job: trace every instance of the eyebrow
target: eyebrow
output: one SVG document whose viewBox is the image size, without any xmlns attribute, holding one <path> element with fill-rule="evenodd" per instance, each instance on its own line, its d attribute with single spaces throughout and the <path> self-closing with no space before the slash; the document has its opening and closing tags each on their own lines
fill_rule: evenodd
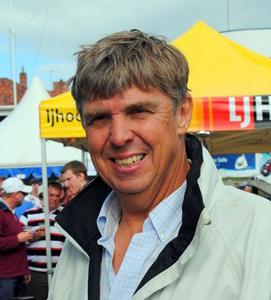
<svg viewBox="0 0 271 300">
<path fill-rule="evenodd" d="M 125 110 L 125 113 L 133 113 L 135 111 L 142 109 L 147 110 L 152 112 L 157 110 L 158 104 L 153 102 L 145 101 L 141 102 L 140 102 L 132 104 L 127 106 Z"/>
<path fill-rule="evenodd" d="M 138 110 L 142 110 L 142 109 L 154 112 L 157 110 L 158 106 L 158 104 L 154 102 L 147 101 L 143 101 L 141 102 L 133 103 L 128 105 L 124 110 L 124 113 L 129 114 L 137 111 Z M 98 118 L 98 119 L 102 117 L 103 118 L 110 118 L 112 114 L 111 113 L 110 111 L 104 110 L 99 110 L 91 112 L 83 113 L 82 121 L 84 126 L 88 125 L 90 121 L 91 121 Z"/>
</svg>

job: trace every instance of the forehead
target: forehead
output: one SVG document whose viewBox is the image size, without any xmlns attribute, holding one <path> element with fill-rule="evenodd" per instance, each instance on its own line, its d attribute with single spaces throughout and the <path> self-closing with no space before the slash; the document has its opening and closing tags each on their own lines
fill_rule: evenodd
<svg viewBox="0 0 271 300">
<path fill-rule="evenodd" d="M 48 192 L 51 193 L 59 193 L 60 195 L 61 191 L 60 190 L 52 186 L 49 186 L 48 188 Z"/>
<path fill-rule="evenodd" d="M 74 172 L 70 169 L 69 169 L 63 173 L 62 176 L 63 179 L 75 176 Z"/>
<path fill-rule="evenodd" d="M 115 110 L 121 110 L 126 108 L 135 104 L 151 102 L 149 103 L 160 103 L 161 101 L 171 103 L 170 98 L 163 93 L 157 88 L 150 88 L 146 91 L 141 90 L 136 87 L 132 87 L 125 91 L 121 94 L 118 94 L 106 99 L 98 99 L 90 101 L 83 102 L 83 114 L 94 111 Z"/>
</svg>

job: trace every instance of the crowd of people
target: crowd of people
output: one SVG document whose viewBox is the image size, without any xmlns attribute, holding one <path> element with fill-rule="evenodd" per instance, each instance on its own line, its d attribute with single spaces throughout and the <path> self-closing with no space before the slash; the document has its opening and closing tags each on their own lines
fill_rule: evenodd
<svg viewBox="0 0 271 300">
<path fill-rule="evenodd" d="M 35 178 L 30 180 L 29 185 L 24 184 L 22 180 L 16 177 L 11 177 L 2 180 L 0 186 L 0 296 L 0 300 L 9 300 L 16 296 L 27 296 L 32 297 L 37 300 L 46 300 L 48 296 L 48 285 L 47 260 L 45 230 L 45 218 L 43 192 L 43 187 L 40 180 Z M 63 247 L 65 239 L 63 235 L 55 225 L 55 218 L 61 211 L 88 182 L 87 170 L 84 164 L 79 161 L 71 161 L 63 167 L 61 176 L 58 181 L 48 181 L 48 188 L 49 223 L 51 259 L 52 269 L 54 270 Z"/>
</svg>

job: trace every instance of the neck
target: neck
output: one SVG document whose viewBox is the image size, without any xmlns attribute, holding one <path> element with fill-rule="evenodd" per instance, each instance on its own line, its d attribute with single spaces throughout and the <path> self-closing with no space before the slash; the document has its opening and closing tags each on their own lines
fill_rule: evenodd
<svg viewBox="0 0 271 300">
<path fill-rule="evenodd" d="M 84 180 L 81 185 L 81 189 L 85 188 L 83 187 L 88 183 L 86 182 L 88 181 Z"/>
</svg>

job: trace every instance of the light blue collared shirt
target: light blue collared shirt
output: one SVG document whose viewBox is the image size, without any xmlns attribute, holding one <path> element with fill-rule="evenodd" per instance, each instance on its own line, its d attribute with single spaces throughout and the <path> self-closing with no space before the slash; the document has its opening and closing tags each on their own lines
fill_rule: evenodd
<svg viewBox="0 0 271 300">
<path fill-rule="evenodd" d="M 105 201 L 102 207 L 99 215 L 97 219 L 97 225 L 102 237 L 98 240 L 98 244 L 103 246 L 103 252 L 101 268 L 101 275 L 100 288 L 102 300 L 126 300 L 131 299 L 138 285 L 147 271 L 157 258 L 159 254 L 168 243 L 177 236 L 179 230 L 181 225 L 182 213 L 182 206 L 184 195 L 186 188 L 186 181 L 179 188 L 160 203 L 150 212 L 149 216 L 144 222 L 142 232 L 135 234 L 132 238 L 117 275 L 114 271 L 112 263 L 114 252 L 114 240 L 120 219 L 121 211 L 120 205 L 114 192 L 111 192 Z"/>
</svg>

